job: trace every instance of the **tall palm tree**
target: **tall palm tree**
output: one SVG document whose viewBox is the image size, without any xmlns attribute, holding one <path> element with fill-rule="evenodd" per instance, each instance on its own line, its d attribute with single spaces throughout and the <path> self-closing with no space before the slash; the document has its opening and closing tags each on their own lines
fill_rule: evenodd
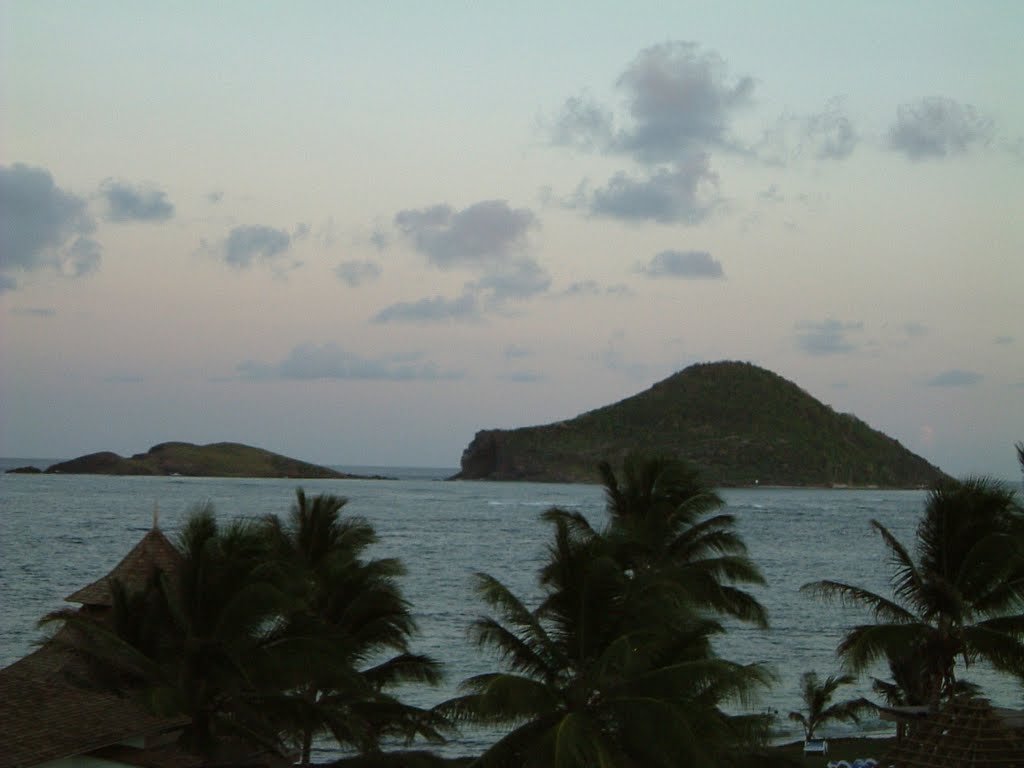
<svg viewBox="0 0 1024 768">
<path fill-rule="evenodd" d="M 886 527 L 874 520 L 871 525 L 881 535 L 893 565 L 891 598 L 845 583 L 827 580 L 804 585 L 804 589 L 824 597 L 871 609 L 875 622 L 852 627 L 837 649 L 852 672 L 862 671 L 878 660 L 919 659 L 923 686 L 932 707 L 956 690 L 956 663 L 961 660 L 965 667 L 982 658 L 1000 669 L 1012 670 L 1024 661 L 1024 516 L 1012 490 L 987 478 L 942 482 L 929 493 L 916 535 L 916 560 Z"/>
<path fill-rule="evenodd" d="M 673 458 L 632 453 L 624 459 L 620 479 L 607 461 L 598 465 L 604 486 L 608 523 L 600 534 L 612 548 L 616 559 L 634 574 L 652 576 L 668 582 L 687 601 L 708 611 L 768 627 L 767 613 L 758 601 L 738 585 L 764 585 L 763 576 L 748 556 L 745 544 L 734 528 L 735 516 L 717 511 L 725 504 L 720 496 L 703 482 L 696 471 L 683 462 Z M 598 535 L 581 515 L 552 509 L 548 514 L 565 516 L 573 526 L 591 537 Z"/>
<path fill-rule="evenodd" d="M 408 602 L 403 597 L 397 580 L 405 571 L 400 561 L 389 558 L 368 559 L 365 552 L 377 539 L 372 525 L 362 517 L 342 515 L 347 499 L 325 494 L 310 498 L 299 489 L 287 522 L 274 515 L 264 518 L 264 531 L 277 563 L 290 575 L 298 590 L 296 605 L 287 616 L 286 636 L 316 639 L 325 644 L 332 663 L 313 665 L 295 697 L 304 705 L 298 726 L 302 735 L 302 765 L 309 765 L 313 734 L 327 730 L 339 742 L 365 751 L 377 750 L 382 736 L 423 737 L 438 741 L 441 722 L 429 713 L 405 704 L 385 691 L 406 682 L 439 682 L 440 666 L 431 658 L 410 652 L 409 641 L 416 629 Z"/>
<path fill-rule="evenodd" d="M 861 715 L 873 709 L 875 705 L 863 698 L 857 698 L 835 703 L 831 703 L 836 692 L 842 686 L 852 684 L 856 679 L 850 675 L 829 675 L 822 682 L 815 671 L 808 671 L 801 676 L 801 697 L 804 710 L 788 712 L 788 718 L 802 726 L 806 740 L 813 739 L 817 728 L 826 723 L 834 721 L 859 723 Z"/>
<path fill-rule="evenodd" d="M 624 766 L 715 765 L 725 760 L 731 749 L 755 730 L 750 719 L 728 717 L 720 707 L 729 700 L 745 700 L 769 678 L 765 670 L 755 665 L 739 665 L 714 656 L 709 638 L 722 628 L 668 590 L 625 569 L 606 539 L 582 526 L 572 516 L 557 511 L 546 518 L 554 525 L 554 540 L 539 579 L 544 598 L 532 610 L 491 575 L 477 574 L 477 592 L 498 616 L 483 616 L 473 624 L 472 634 L 478 644 L 499 654 L 509 671 L 479 675 L 463 682 L 464 694 L 442 704 L 438 709 L 458 722 L 511 725 L 513 729 L 479 757 L 480 766 Z"/>
</svg>

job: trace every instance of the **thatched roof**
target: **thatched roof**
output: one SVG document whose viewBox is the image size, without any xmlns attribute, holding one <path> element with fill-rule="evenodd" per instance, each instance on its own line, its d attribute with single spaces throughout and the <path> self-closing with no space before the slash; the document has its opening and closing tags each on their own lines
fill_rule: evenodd
<svg viewBox="0 0 1024 768">
<path fill-rule="evenodd" d="M 1021 713 L 994 709 L 987 700 L 963 698 L 953 699 L 939 711 L 912 725 L 905 737 L 890 750 L 880 764 L 897 768 L 984 768 L 1024 766 L 1024 733 Z"/>
<path fill-rule="evenodd" d="M 114 568 L 109 574 L 78 590 L 66 598 L 67 601 L 96 606 L 110 606 L 112 602 L 110 587 L 111 580 L 116 579 L 130 590 L 141 590 L 157 568 L 169 574 L 176 570 L 181 561 L 181 554 L 158 528 L 153 527 L 143 538 Z"/>
</svg>

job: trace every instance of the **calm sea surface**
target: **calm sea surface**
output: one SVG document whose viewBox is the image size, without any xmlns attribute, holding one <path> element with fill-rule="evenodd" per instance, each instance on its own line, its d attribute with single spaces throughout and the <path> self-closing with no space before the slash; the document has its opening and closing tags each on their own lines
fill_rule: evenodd
<svg viewBox="0 0 1024 768">
<path fill-rule="evenodd" d="M 524 483 L 440 482 L 455 469 L 345 468 L 397 477 L 396 481 L 316 480 L 300 482 L 283 480 L 22 475 L 0 474 L 0 667 L 28 653 L 41 636 L 35 621 L 76 589 L 106 574 L 151 526 L 154 505 L 159 504 L 161 529 L 175 533 L 192 505 L 211 501 L 222 519 L 287 513 L 299 485 L 310 494 L 330 493 L 349 497 L 348 511 L 369 518 L 381 537 L 372 554 L 402 558 L 409 572 L 402 584 L 421 628 L 414 648 L 444 662 L 447 678 L 439 689 L 410 689 L 407 699 L 428 706 L 453 695 L 460 679 L 497 668 L 468 642 L 465 629 L 482 608 L 471 591 L 471 574 L 483 570 L 499 578 L 521 596 L 536 596 L 535 577 L 550 533 L 538 516 L 551 505 L 576 509 L 598 524 L 604 520 L 602 492 L 598 486 Z M 838 670 L 834 650 L 845 628 L 866 618 L 862 611 L 823 604 L 797 591 L 803 583 L 822 578 L 844 580 L 876 590 L 887 589 L 888 563 L 881 540 L 868 526 L 876 518 L 909 545 L 926 495 L 921 491 L 745 489 L 722 493 L 769 585 L 754 592 L 770 613 L 770 631 L 735 626 L 717 643 L 720 654 L 736 662 L 765 662 L 774 668 L 779 681 L 760 701 L 758 710 L 778 710 L 780 733 L 797 736 L 784 714 L 799 707 L 798 680 L 802 672 L 813 669 L 824 675 Z M 1013 682 L 974 666 L 965 676 L 981 684 L 994 703 L 1018 707 L 1024 697 Z M 440 750 L 449 754 L 477 753 L 494 735 L 470 731 Z M 871 732 L 888 732 L 886 725 L 874 720 L 860 727 Z M 870 695 L 869 677 L 847 693 Z M 29 461 L 0 459 L 0 471 Z M 829 726 L 825 733 L 846 733 L 847 726 Z M 326 744 L 316 759 L 330 759 L 332 752 Z"/>
</svg>

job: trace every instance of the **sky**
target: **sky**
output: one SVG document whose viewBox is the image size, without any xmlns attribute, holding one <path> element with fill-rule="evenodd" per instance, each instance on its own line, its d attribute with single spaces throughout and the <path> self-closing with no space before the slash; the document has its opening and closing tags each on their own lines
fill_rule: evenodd
<svg viewBox="0 0 1024 768">
<path fill-rule="evenodd" d="M 0 456 L 64 458 L 107 449 L 129 456 L 166 440 L 243 442 L 319 463 L 454 467 L 476 430 L 550 423 L 620 400 L 698 361 L 745 360 L 775 371 L 840 412 L 851 412 L 952 474 L 1020 477 L 1012 444 L 1024 438 L 1024 68 L 1024 6 L 1018 2 L 523 2 L 89 2 L 3 0 L 0 14 Z"/>
</svg>

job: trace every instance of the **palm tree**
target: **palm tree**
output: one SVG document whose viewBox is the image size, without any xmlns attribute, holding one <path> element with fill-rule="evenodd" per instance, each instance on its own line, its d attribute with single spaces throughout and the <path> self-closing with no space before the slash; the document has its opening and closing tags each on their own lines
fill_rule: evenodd
<svg viewBox="0 0 1024 768">
<path fill-rule="evenodd" d="M 677 459 L 633 453 L 624 458 L 621 481 L 607 461 L 600 464 L 609 521 L 602 534 L 612 548 L 618 562 L 635 575 L 653 576 L 672 585 L 684 600 L 707 611 L 750 622 L 763 628 L 768 626 L 767 614 L 759 602 L 736 584 L 764 585 L 764 577 L 748 557 L 745 544 L 733 528 L 736 519 L 731 515 L 717 512 L 725 502 L 703 482 L 696 471 Z M 564 516 L 586 536 L 599 536 L 581 515 L 552 509 L 548 514 Z"/>
<path fill-rule="evenodd" d="M 473 624 L 472 634 L 479 646 L 496 651 L 509 670 L 480 675 L 463 682 L 464 694 L 440 705 L 439 710 L 459 722 L 493 725 L 509 723 L 513 728 L 478 759 L 481 766 L 653 766 L 717 764 L 761 722 L 727 716 L 720 707 L 726 700 L 745 700 L 769 678 L 761 667 L 733 663 L 714 656 L 709 638 L 722 628 L 670 592 L 622 567 L 607 539 L 582 526 L 572 516 L 557 510 L 545 516 L 554 526 L 554 540 L 539 579 L 544 598 L 532 611 L 500 582 L 487 574 L 477 574 L 477 591 L 498 617 L 483 616 Z"/>
<path fill-rule="evenodd" d="M 930 697 L 927 665 L 916 654 L 902 657 L 886 659 L 891 679 L 885 680 L 876 677 L 872 677 L 872 689 L 880 696 L 887 706 L 928 706 Z M 981 688 L 976 684 L 963 679 L 957 679 L 950 693 L 952 697 L 967 696 L 972 698 L 981 694 Z"/>
<path fill-rule="evenodd" d="M 440 666 L 428 657 L 411 653 L 407 644 L 417 628 L 396 579 L 405 572 L 401 562 L 391 558 L 367 559 L 365 550 L 377 540 L 373 526 L 362 517 L 342 515 L 347 499 L 325 494 L 309 498 L 299 489 L 287 523 L 272 515 L 264 519 L 264 530 L 277 563 L 292 576 L 292 582 L 298 586 L 297 602 L 287 617 L 286 636 L 319 639 L 328 649 L 331 663 L 311 665 L 296 698 L 305 704 L 298 725 L 302 738 L 302 765 L 309 765 L 313 733 L 328 730 L 339 743 L 354 746 L 365 752 L 379 749 L 382 736 L 412 737 L 418 735 L 439 741 L 441 722 L 426 711 L 404 704 L 384 690 L 405 682 L 439 682 Z"/>
<path fill-rule="evenodd" d="M 897 662 L 911 658 L 920 659 L 923 688 L 932 707 L 957 690 L 956 667 L 958 660 L 966 666 L 983 658 L 999 669 L 1012 670 L 1024 660 L 1024 613 L 1024 515 L 1012 491 L 987 478 L 943 482 L 930 491 L 916 536 L 916 560 L 884 525 L 874 520 L 871 525 L 881 535 L 894 566 L 891 598 L 845 583 L 827 580 L 805 585 L 804 590 L 870 609 L 876 622 L 852 627 L 837 648 L 852 672 L 862 671 L 880 659 Z"/>
<path fill-rule="evenodd" d="M 210 507 L 195 509 L 181 532 L 177 545 L 182 557 L 176 573 L 155 572 L 141 592 L 130 592 L 116 580 L 112 585 L 112 607 L 107 615 L 67 609 L 46 616 L 42 623 L 61 622 L 64 629 L 56 638 L 86 661 L 85 678 L 94 685 L 133 694 L 158 715 L 186 715 L 190 719 L 180 738 L 183 747 L 200 754 L 230 757 L 234 748 L 259 746 L 284 755 L 288 739 L 273 717 L 280 692 L 295 684 L 289 673 L 299 667 L 294 645 L 286 643 L 278 617 L 289 607 L 290 597 L 267 568 L 263 541 L 251 524 L 238 522 L 219 528 Z"/>
<path fill-rule="evenodd" d="M 842 686 L 852 684 L 856 678 L 850 675 L 830 675 L 822 682 L 815 671 L 808 671 L 801 676 L 801 696 L 804 710 L 788 712 L 788 718 L 802 726 L 806 740 L 813 740 L 816 728 L 826 723 L 834 721 L 859 723 L 861 715 L 874 708 L 874 704 L 863 698 L 858 698 L 836 703 L 831 703 L 836 691 Z"/>
</svg>

